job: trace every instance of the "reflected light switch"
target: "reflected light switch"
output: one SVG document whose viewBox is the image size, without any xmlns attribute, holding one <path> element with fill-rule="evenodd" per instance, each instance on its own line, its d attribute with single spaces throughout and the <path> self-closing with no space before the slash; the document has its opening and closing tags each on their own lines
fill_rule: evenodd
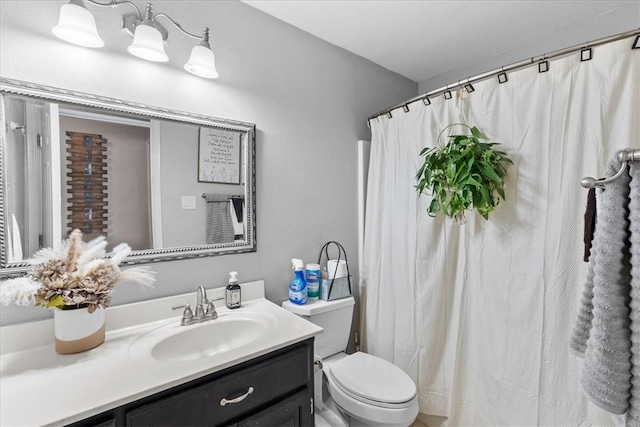
<svg viewBox="0 0 640 427">
<path fill-rule="evenodd" d="M 191 209 L 192 210 L 196 209 L 196 197 L 194 196 L 182 196 L 182 208 L 183 210 L 187 210 Z"/>
</svg>

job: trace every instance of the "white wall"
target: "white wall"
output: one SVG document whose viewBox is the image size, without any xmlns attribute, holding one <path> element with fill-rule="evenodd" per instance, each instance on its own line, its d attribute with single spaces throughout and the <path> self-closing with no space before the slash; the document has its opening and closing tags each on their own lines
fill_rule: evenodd
<svg viewBox="0 0 640 427">
<path fill-rule="evenodd" d="M 125 51 L 130 39 L 118 29 L 119 14 L 130 12 L 123 6 L 117 9 L 88 7 L 96 16 L 107 46 L 97 51 L 63 43 L 50 33 L 56 23 L 59 8 L 65 1 L 4 1 L 0 3 L 0 72 L 2 76 L 196 113 L 257 123 L 257 252 L 152 264 L 158 278 L 154 289 L 142 289 L 134 285 L 120 284 L 113 293 L 113 304 L 119 304 L 192 291 L 200 284 L 213 287 L 226 285 L 229 271 L 238 271 L 241 282 L 265 278 L 267 297 L 275 302 L 287 299 L 287 282 L 291 279 L 290 260 L 294 256 L 309 261 L 315 260 L 323 242 L 337 240 L 343 244 L 353 263 L 352 271 L 357 271 L 357 191 L 356 168 L 357 139 L 370 139 L 365 118 L 381 109 L 417 95 L 417 84 L 236 1 L 156 1 L 155 12 L 164 12 L 181 23 L 187 31 L 197 32 L 209 25 L 220 78 L 212 81 L 192 76 L 181 69 L 194 42 L 171 29 L 167 53 L 173 60 L 166 64 L 150 63 L 131 56 Z M 15 308 L 1 311 L 0 323 L 8 324 L 49 316 L 43 308 Z M 142 9 L 146 2 L 135 2 Z"/>
<path fill-rule="evenodd" d="M 548 35 L 541 39 L 535 40 L 500 53 L 500 54 L 470 63 L 466 66 L 431 77 L 419 84 L 419 93 L 425 93 L 466 79 L 473 76 L 499 68 L 503 66 L 572 46 L 580 45 L 584 43 L 619 33 L 636 29 L 640 26 L 640 1 L 636 1 L 613 11 L 566 27 L 562 30 Z M 437 57 L 424 59 L 430 61 L 438 61 Z M 468 43 L 475 43 L 471 38 Z M 508 38 L 510 34 L 503 34 Z M 555 19 L 551 15 L 549 19 Z"/>
</svg>

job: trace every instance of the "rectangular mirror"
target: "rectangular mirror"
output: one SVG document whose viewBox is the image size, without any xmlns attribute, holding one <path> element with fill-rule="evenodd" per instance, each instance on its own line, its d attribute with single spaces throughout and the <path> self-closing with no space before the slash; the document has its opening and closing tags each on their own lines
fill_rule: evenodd
<svg viewBox="0 0 640 427">
<path fill-rule="evenodd" d="M 23 274 L 28 270 L 28 259 L 41 248 L 50 247 L 63 240 L 72 229 L 79 228 L 87 239 L 103 234 L 112 245 L 127 242 L 135 251 L 123 263 L 135 264 L 256 251 L 255 220 L 255 124 L 247 123 L 182 112 L 2 78 L 0 82 L 2 133 L 0 155 L 0 276 Z"/>
</svg>

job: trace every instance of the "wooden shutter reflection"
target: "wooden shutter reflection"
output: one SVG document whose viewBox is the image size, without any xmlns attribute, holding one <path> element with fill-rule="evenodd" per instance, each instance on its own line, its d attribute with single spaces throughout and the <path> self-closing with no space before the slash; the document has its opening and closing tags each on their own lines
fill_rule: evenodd
<svg viewBox="0 0 640 427">
<path fill-rule="evenodd" d="M 80 229 L 83 233 L 89 239 L 102 235 L 106 236 L 107 226 L 107 155 L 106 140 L 100 135 L 75 132 L 66 132 L 67 137 L 66 146 L 68 167 L 67 178 L 68 207 L 67 224 L 70 229 Z"/>
</svg>

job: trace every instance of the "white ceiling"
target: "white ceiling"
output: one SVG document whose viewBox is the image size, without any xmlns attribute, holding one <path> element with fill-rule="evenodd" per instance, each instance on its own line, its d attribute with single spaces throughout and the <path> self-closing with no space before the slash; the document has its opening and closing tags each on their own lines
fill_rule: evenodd
<svg viewBox="0 0 640 427">
<path fill-rule="evenodd" d="M 242 0 L 247 4 L 318 37 L 358 55 L 419 83 L 480 63 L 488 58 L 507 57 L 509 52 L 521 52 L 532 46 L 553 47 L 552 38 L 561 39 L 562 32 L 579 26 L 589 27 L 610 15 L 630 11 L 636 29 L 640 24 L 640 1 L 594 0 L 587 1 L 545 0 L 460 1 L 356 0 L 298 0 L 294 1 L 256 0 Z M 613 33 L 598 34 L 598 28 L 590 28 L 588 34 L 604 37 Z M 553 48 L 558 49 L 588 41 L 580 39 L 574 43 Z M 531 56 L 540 55 L 548 51 L 536 51 Z M 512 63 L 530 56 L 513 58 Z M 621 33 L 635 28 L 620 28 Z M 476 73 L 487 71 L 479 68 Z"/>
</svg>

